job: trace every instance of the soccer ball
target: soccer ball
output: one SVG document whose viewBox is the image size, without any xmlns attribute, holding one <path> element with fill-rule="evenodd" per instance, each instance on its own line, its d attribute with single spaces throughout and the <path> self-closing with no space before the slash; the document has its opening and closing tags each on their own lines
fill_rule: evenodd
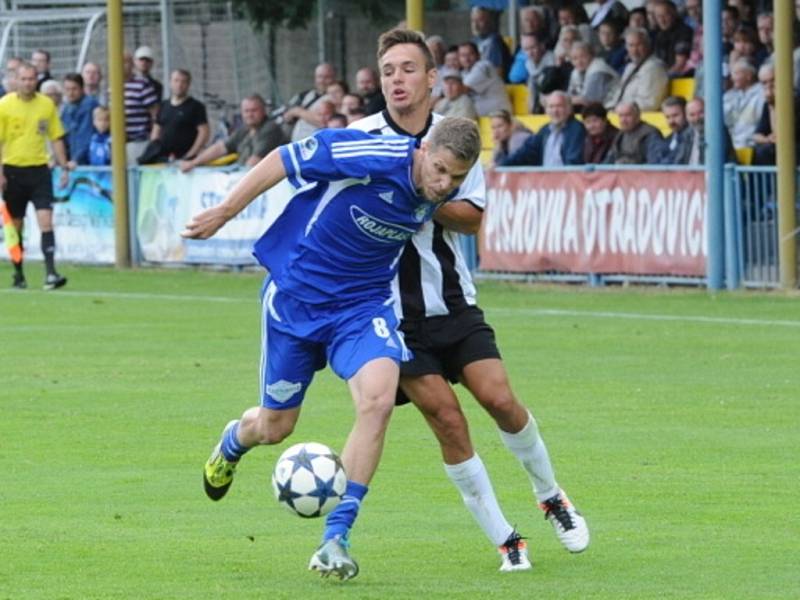
<svg viewBox="0 0 800 600">
<path fill-rule="evenodd" d="M 303 518 L 319 517 L 328 513 L 340 502 L 345 491 L 347 479 L 341 460 L 327 445 L 311 442 L 295 444 L 282 453 L 275 466 L 272 476 L 272 484 L 275 495 L 281 505 Z"/>
</svg>

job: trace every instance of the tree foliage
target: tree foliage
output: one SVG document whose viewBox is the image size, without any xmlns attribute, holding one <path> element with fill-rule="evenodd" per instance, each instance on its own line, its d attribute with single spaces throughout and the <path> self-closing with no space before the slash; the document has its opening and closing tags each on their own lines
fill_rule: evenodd
<svg viewBox="0 0 800 600">
<path fill-rule="evenodd" d="M 307 27 L 311 19 L 317 15 L 317 0 L 293 0 L 289 3 L 285 0 L 233 0 L 234 7 L 243 11 L 257 30 L 261 30 L 266 25 L 294 29 Z M 387 17 L 385 3 L 381 0 L 341 0 L 335 3 L 336 9 L 346 14 L 357 14 L 364 15 L 374 21 L 381 21 Z M 334 3 L 329 1 L 328 5 L 333 9 Z"/>
</svg>

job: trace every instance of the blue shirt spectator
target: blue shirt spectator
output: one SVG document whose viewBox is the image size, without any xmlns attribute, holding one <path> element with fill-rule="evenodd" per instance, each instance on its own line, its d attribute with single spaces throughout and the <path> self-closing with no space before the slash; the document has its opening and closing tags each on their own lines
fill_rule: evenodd
<svg viewBox="0 0 800 600">
<path fill-rule="evenodd" d="M 109 132 L 103 133 L 96 132 L 91 135 L 88 152 L 89 164 L 93 166 L 106 166 L 111 164 L 111 136 Z"/>
<path fill-rule="evenodd" d="M 61 117 L 66 133 L 66 140 L 70 160 L 78 164 L 89 164 L 89 144 L 94 130 L 92 125 L 93 111 L 98 105 L 98 101 L 93 97 L 85 95 L 82 76 L 77 73 L 68 73 L 64 79 L 64 96 L 65 100 L 61 112 Z"/>
</svg>

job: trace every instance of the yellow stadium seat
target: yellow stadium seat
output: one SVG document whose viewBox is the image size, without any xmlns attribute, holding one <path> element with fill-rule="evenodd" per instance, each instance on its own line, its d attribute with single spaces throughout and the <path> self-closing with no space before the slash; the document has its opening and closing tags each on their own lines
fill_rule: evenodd
<svg viewBox="0 0 800 600">
<path fill-rule="evenodd" d="M 670 85 L 669 94 L 675 96 L 679 96 L 684 98 L 688 101 L 694 97 L 694 92 L 695 82 L 693 78 L 678 78 L 670 80 Z"/>
<path fill-rule="evenodd" d="M 739 164 L 744 166 L 752 164 L 754 153 L 754 149 L 751 147 L 743 147 L 739 148 L 735 148 L 735 152 L 737 160 Z"/>
<path fill-rule="evenodd" d="M 224 166 L 232 163 L 236 161 L 238 157 L 238 153 L 229 153 L 206 164 L 209 166 Z"/>
<path fill-rule="evenodd" d="M 514 38 L 511 36 L 503 36 L 503 38 L 504 42 L 511 53 L 513 54 L 515 50 L 515 45 Z"/>
<path fill-rule="evenodd" d="M 482 149 L 480 153 L 480 157 L 479 159 L 482 166 L 487 167 L 491 164 L 493 151 L 490 149 Z"/>
<path fill-rule="evenodd" d="M 535 133 L 549 122 L 549 116 L 542 114 L 533 115 L 529 114 L 515 117 L 517 121 L 521 123 L 530 130 Z"/>
<path fill-rule="evenodd" d="M 525 115 L 529 114 L 528 104 L 529 100 L 529 91 L 527 85 L 521 84 L 510 84 L 506 86 L 506 90 L 512 105 L 512 110 L 514 115 Z"/>
<path fill-rule="evenodd" d="M 491 121 L 490 117 L 479 117 L 478 123 L 481 140 L 481 146 L 483 150 L 491 150 L 494 144 L 491 133 Z"/>
</svg>

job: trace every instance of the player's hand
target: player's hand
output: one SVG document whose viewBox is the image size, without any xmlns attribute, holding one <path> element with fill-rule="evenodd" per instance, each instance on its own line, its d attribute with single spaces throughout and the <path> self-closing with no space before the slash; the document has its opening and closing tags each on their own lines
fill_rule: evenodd
<svg viewBox="0 0 800 600">
<path fill-rule="evenodd" d="M 6 179 L 3 173 L 1 171 L 0 174 L 0 192 L 4 191 L 6 187 Z"/>
<path fill-rule="evenodd" d="M 192 170 L 195 166 L 193 160 L 181 160 L 178 162 L 178 166 L 181 172 L 186 173 Z"/>
<path fill-rule="evenodd" d="M 180 236 L 190 239 L 207 239 L 213 236 L 228 220 L 221 208 L 218 206 L 206 210 L 194 216 L 187 224 Z"/>
<path fill-rule="evenodd" d="M 66 168 L 61 168 L 60 172 L 59 185 L 60 188 L 63 189 L 67 187 L 69 183 L 69 170 Z"/>
</svg>

